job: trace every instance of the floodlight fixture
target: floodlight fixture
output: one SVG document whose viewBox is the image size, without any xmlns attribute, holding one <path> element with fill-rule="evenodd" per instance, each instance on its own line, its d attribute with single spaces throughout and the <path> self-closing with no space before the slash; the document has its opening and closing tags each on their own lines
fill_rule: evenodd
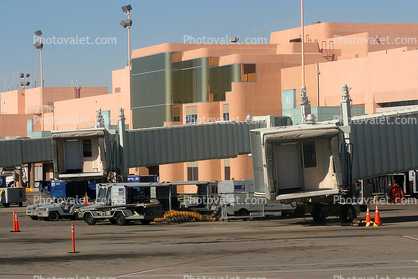
<svg viewBox="0 0 418 279">
<path fill-rule="evenodd" d="M 37 30 L 36 32 L 35 30 L 35 35 L 38 36 L 38 37 L 42 35 L 42 34 L 41 30 Z"/>
<path fill-rule="evenodd" d="M 128 13 L 132 10 L 132 9 L 131 5 L 126 5 L 122 7 L 121 7 L 123 12 Z"/>
<path fill-rule="evenodd" d="M 120 23 L 121 26 L 125 28 L 126 28 L 126 25 L 125 20 L 122 20 Z"/>
<path fill-rule="evenodd" d="M 43 44 L 39 42 L 38 42 L 34 44 L 35 48 L 39 50 L 41 50 L 43 48 Z"/>
<path fill-rule="evenodd" d="M 125 28 L 130 28 L 132 25 L 132 20 L 128 19 L 126 20 L 122 20 L 120 23 L 121 26 Z"/>
<path fill-rule="evenodd" d="M 22 80 L 20 84 L 23 88 L 23 89 L 27 89 L 25 88 L 30 85 L 30 82 L 25 80 L 30 77 L 30 74 L 28 73 L 25 75 L 24 73 L 20 73 L 20 77 Z"/>
</svg>

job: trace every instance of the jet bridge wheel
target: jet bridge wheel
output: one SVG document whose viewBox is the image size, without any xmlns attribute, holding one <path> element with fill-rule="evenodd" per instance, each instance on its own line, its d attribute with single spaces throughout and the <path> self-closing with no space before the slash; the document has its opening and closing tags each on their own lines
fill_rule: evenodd
<svg viewBox="0 0 418 279">
<path fill-rule="evenodd" d="M 97 221 L 97 219 L 95 219 L 93 215 L 89 212 L 88 212 L 84 214 L 83 218 L 85 222 L 89 225 L 95 225 Z"/>
<path fill-rule="evenodd" d="M 323 206 L 319 204 L 315 204 L 313 208 L 311 215 L 312 214 L 313 219 L 315 223 L 324 223 L 327 217 L 325 211 L 323 210 Z"/>
<path fill-rule="evenodd" d="M 353 206 L 354 205 L 348 204 L 341 206 L 341 212 L 340 217 L 343 222 L 352 222 L 356 216 L 355 210 Z"/>
</svg>

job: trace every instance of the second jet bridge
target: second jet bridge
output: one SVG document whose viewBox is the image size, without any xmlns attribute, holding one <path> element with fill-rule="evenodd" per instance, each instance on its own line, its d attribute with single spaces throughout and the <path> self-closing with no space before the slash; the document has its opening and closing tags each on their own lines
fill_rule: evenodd
<svg viewBox="0 0 418 279">
<path fill-rule="evenodd" d="M 185 125 L 170 127 L 164 127 L 130 130 L 126 132 L 126 144 L 128 152 L 124 153 L 127 167 L 147 166 L 192 161 L 228 158 L 235 157 L 241 154 L 246 154 L 251 153 L 249 130 L 258 128 L 265 127 L 265 122 L 252 123 L 216 122 L 217 123 Z"/>
</svg>

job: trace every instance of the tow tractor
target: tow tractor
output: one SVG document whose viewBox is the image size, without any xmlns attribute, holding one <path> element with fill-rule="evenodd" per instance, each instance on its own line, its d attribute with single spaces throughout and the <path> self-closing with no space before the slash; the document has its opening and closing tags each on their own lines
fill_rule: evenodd
<svg viewBox="0 0 418 279">
<path fill-rule="evenodd" d="M 53 202 L 49 203 L 45 202 L 41 203 L 37 203 L 32 205 L 28 205 L 26 209 L 26 215 L 30 217 L 33 220 L 37 220 L 56 221 L 67 218 L 75 220 L 78 214 L 75 213 L 78 208 L 84 207 L 87 205 L 79 200 L 75 199 L 71 199 L 70 201 L 66 200 L 61 202 Z"/>
<path fill-rule="evenodd" d="M 156 199 L 150 197 L 155 188 L 161 186 L 157 183 L 108 183 L 106 184 L 98 184 L 97 198 L 95 204 L 78 209 L 78 217 L 83 219 L 89 225 L 95 225 L 97 221 L 109 220 L 111 224 L 115 224 L 122 226 L 132 221 L 139 221 L 143 224 L 149 224 L 155 218 L 159 218 L 163 217 L 162 206 L 160 202 Z"/>
</svg>

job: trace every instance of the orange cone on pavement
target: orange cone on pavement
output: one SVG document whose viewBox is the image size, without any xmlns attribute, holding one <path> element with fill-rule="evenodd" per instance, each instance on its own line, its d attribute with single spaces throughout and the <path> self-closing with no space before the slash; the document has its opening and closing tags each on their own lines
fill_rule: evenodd
<svg viewBox="0 0 418 279">
<path fill-rule="evenodd" d="M 371 221 L 370 213 L 370 209 L 368 205 L 367 207 L 366 218 L 365 222 L 368 223 L 372 222 Z"/>
<path fill-rule="evenodd" d="M 18 220 L 18 216 L 16 212 L 15 214 L 15 218 L 16 228 L 16 232 L 20 232 L 20 230 Z"/>
<path fill-rule="evenodd" d="M 371 221 L 370 213 L 370 209 L 368 205 L 367 207 L 366 220 L 363 222 L 366 223 L 366 227 L 372 226 L 376 226 L 373 221 Z"/>
<path fill-rule="evenodd" d="M 380 226 L 382 225 L 382 221 L 381 221 L 378 207 L 378 203 L 376 203 L 375 219 L 374 222 L 376 225 Z"/>
<path fill-rule="evenodd" d="M 14 210 L 13 213 L 13 231 L 10 232 L 20 232 L 18 221 L 18 217 L 16 212 Z"/>
</svg>

